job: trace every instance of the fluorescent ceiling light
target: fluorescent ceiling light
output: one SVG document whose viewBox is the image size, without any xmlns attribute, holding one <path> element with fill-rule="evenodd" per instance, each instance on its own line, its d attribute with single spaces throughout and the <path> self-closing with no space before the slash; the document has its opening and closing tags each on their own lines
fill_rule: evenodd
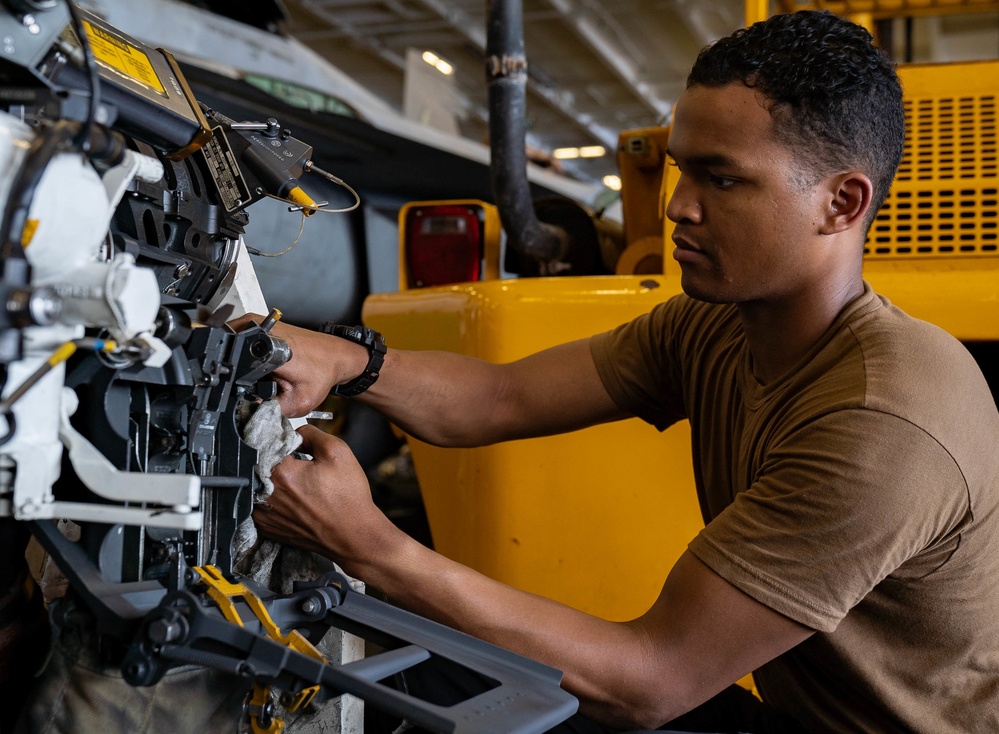
<svg viewBox="0 0 999 734">
<path fill-rule="evenodd" d="M 591 146 L 557 148 L 552 152 L 552 156 L 557 159 L 595 158 L 605 156 L 606 150 L 602 145 L 589 145 Z"/>
<path fill-rule="evenodd" d="M 572 147 L 568 147 L 564 148 L 558 148 L 552 151 L 552 155 L 554 158 L 563 160 L 570 159 L 574 159 L 580 157 L 580 152 L 578 148 Z"/>
<path fill-rule="evenodd" d="M 454 72 L 454 66 L 430 51 L 425 51 L 422 55 L 423 60 L 430 65 L 434 67 L 444 75 L 452 75 Z"/>
</svg>

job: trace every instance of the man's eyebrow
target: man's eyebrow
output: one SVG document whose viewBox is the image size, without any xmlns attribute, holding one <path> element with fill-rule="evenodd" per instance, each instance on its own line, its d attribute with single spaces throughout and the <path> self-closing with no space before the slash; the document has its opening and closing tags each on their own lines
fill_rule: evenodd
<svg viewBox="0 0 999 734">
<path fill-rule="evenodd" d="M 687 165 L 702 166 L 728 166 L 735 165 L 733 159 L 721 154 L 704 154 L 682 158 L 683 163 Z M 673 161 L 677 161 L 677 158 L 671 150 L 667 147 L 666 152 L 666 156 Z"/>
</svg>

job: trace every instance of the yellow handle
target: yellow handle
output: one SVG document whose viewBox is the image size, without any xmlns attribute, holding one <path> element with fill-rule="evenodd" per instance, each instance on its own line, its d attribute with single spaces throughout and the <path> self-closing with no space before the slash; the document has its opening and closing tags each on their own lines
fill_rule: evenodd
<svg viewBox="0 0 999 734">
<path fill-rule="evenodd" d="M 289 191 L 287 196 L 289 200 L 302 207 L 304 216 L 311 216 L 318 211 L 318 207 L 315 201 L 299 187 L 295 186 Z"/>
</svg>

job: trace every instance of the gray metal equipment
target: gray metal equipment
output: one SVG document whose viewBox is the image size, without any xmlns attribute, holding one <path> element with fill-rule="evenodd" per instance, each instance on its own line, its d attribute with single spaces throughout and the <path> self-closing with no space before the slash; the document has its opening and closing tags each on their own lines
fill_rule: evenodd
<svg viewBox="0 0 999 734">
<path fill-rule="evenodd" d="M 235 333 L 225 320 L 244 311 L 266 309 L 242 238 L 249 206 L 265 197 L 291 198 L 298 211 L 322 207 L 302 192 L 298 178 L 316 174 L 309 145 L 289 135 L 276 120 L 237 122 L 197 102 L 169 52 L 150 48 L 91 15 L 57 0 L 2 0 L 0 10 L 0 188 L 2 253 L 0 285 L 0 423 L 0 532 L 26 525 L 69 580 L 70 592 L 55 604 L 56 636 L 78 630 L 130 686 L 154 686 L 174 669 L 209 668 L 244 684 L 248 693 L 244 711 L 254 731 L 277 731 L 282 706 L 290 711 L 347 693 L 434 732 L 542 732 L 573 714 L 578 702 L 559 687 L 561 673 L 358 593 L 338 572 L 298 584 L 291 593 L 276 593 L 237 573 L 235 551 L 237 530 L 250 516 L 260 481 L 254 470 L 258 453 L 242 440 L 242 422 L 255 405 L 277 393 L 269 374 L 291 357 L 286 343 L 269 333 L 267 323 Z M 454 705 L 438 705 L 403 693 L 385 681 L 434 657 L 494 681 L 491 690 Z M 327 662 L 314 646 L 332 626 L 377 643 L 385 652 L 348 663 Z M 69 541 L 52 520 L 67 517 L 80 527 L 80 540 Z"/>
</svg>

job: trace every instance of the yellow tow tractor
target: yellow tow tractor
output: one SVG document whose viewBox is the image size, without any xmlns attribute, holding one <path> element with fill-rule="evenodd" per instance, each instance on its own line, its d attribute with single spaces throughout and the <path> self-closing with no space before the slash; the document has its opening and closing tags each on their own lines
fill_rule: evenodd
<svg viewBox="0 0 999 734">
<path fill-rule="evenodd" d="M 471 449 L 441 449 L 409 440 L 436 550 L 496 579 L 608 619 L 625 620 L 642 614 L 657 596 L 665 575 L 703 524 L 694 493 L 687 424 L 679 424 L 662 433 L 635 419 L 563 435 Z M 537 213 L 544 229 L 553 221 L 585 240 L 590 256 L 602 259 L 616 275 L 576 275 L 570 258 L 522 277 L 501 278 L 499 215 L 493 205 L 474 201 L 411 203 L 400 214 L 400 290 L 368 297 L 362 316 L 396 348 L 449 350 L 495 361 L 512 361 L 543 348 L 610 329 L 680 292 L 679 271 L 669 258 L 671 224 L 662 214 L 678 174 L 664 163 L 668 126 L 622 131 L 616 153 L 622 181 L 623 239 L 604 223 L 580 212 Z M 865 277 L 871 285 L 911 315 L 938 324 L 967 344 L 995 389 L 999 382 L 999 177 L 997 170 L 997 118 L 999 111 L 999 60 L 900 65 L 908 136 L 902 165 L 892 190 L 871 229 L 866 250 Z M 999 11 L 999 3 L 968 0 L 854 0 L 809 2 L 747 0 L 747 25 L 779 11 L 819 8 L 851 17 L 877 33 L 889 18 Z M 459 278 L 439 275 L 433 263 L 447 252 L 449 263 L 464 256 Z"/>
</svg>

